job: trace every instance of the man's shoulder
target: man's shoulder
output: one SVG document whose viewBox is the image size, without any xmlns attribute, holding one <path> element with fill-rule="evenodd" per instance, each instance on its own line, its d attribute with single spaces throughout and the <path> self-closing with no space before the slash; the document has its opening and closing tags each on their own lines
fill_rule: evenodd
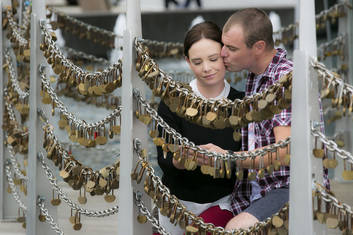
<svg viewBox="0 0 353 235">
<path fill-rule="evenodd" d="M 290 60 L 284 57 L 282 57 L 278 62 L 277 64 L 273 66 L 271 73 L 272 76 L 270 77 L 276 81 L 280 79 L 283 76 L 293 71 L 293 62 Z"/>
</svg>

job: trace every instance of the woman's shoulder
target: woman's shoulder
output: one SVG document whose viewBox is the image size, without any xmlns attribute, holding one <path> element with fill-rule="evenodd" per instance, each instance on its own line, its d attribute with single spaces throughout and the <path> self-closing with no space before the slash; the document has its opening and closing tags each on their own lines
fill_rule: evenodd
<svg viewBox="0 0 353 235">
<path fill-rule="evenodd" d="M 243 99 L 244 95 L 245 97 L 245 92 L 241 91 L 239 91 L 235 89 L 232 87 L 230 87 L 230 91 L 228 96 L 227 98 L 231 100 L 239 99 Z"/>
</svg>

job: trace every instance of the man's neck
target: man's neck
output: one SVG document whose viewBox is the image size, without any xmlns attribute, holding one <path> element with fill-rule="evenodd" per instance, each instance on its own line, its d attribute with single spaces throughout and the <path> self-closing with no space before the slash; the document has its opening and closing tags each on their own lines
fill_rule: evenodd
<svg viewBox="0 0 353 235">
<path fill-rule="evenodd" d="M 259 75 L 264 73 L 268 66 L 272 61 L 274 56 L 276 55 L 277 51 L 274 47 L 273 49 L 263 54 L 261 57 L 257 58 L 256 65 L 252 70 L 251 73 L 252 71 L 255 75 Z"/>
</svg>

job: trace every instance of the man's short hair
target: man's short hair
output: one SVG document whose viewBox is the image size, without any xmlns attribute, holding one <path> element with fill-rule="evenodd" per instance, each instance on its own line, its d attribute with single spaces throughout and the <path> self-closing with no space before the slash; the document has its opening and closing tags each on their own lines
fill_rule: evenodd
<svg viewBox="0 0 353 235">
<path fill-rule="evenodd" d="M 245 43 L 249 49 L 257 42 L 261 40 L 265 41 L 267 49 L 271 49 L 274 47 L 274 43 L 272 35 L 273 35 L 273 29 L 272 24 L 267 14 L 262 10 L 255 8 L 247 8 L 245 9 L 239 10 L 236 12 L 228 19 L 223 28 L 223 32 L 228 32 L 232 26 L 238 24 L 242 27 L 244 34 L 245 39 Z"/>
</svg>

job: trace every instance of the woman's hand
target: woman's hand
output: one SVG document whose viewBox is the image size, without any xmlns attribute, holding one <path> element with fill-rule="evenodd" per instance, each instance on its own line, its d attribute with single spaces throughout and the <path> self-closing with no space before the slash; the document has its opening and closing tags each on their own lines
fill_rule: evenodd
<svg viewBox="0 0 353 235">
<path fill-rule="evenodd" d="M 227 152 L 227 150 L 225 150 L 216 145 L 212 144 L 213 143 L 209 143 L 205 145 L 199 145 L 199 147 L 209 151 L 222 154 L 226 154 Z"/>
</svg>

